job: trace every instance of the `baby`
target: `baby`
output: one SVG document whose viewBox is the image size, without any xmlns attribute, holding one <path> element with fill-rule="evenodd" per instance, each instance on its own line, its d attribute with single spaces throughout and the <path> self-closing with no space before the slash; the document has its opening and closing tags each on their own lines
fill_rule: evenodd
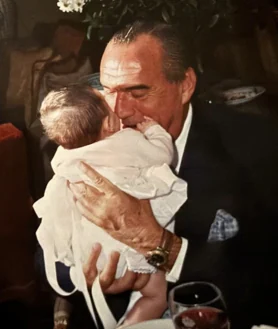
<svg viewBox="0 0 278 329">
<path fill-rule="evenodd" d="M 83 160 L 124 191 L 140 199 L 149 199 L 153 212 L 161 226 L 166 227 L 187 198 L 187 184 L 173 174 L 169 167 L 173 158 L 173 145 L 171 137 L 163 128 L 154 121 L 147 118 L 134 129 L 128 128 L 120 130 L 120 121 L 109 107 L 100 93 L 88 86 L 76 85 L 48 93 L 41 106 L 41 121 L 48 137 L 60 145 L 51 163 L 55 174 L 46 189 L 44 197 L 35 203 L 34 208 L 42 222 L 37 232 L 38 240 L 44 250 L 45 266 L 48 280 L 54 289 L 61 295 L 69 295 L 57 284 L 55 262 L 60 261 L 71 267 L 76 287 L 83 293 L 93 318 L 95 317 L 82 268 L 88 259 L 93 244 L 98 241 L 103 247 L 97 265 L 100 272 L 103 268 L 109 255 L 113 250 L 118 250 L 121 254 L 117 270 L 116 277 L 121 277 L 127 268 L 138 273 L 152 273 L 148 282 L 141 291 L 142 296 L 128 313 L 124 325 L 129 325 L 161 316 L 166 307 L 166 282 L 164 273 L 157 270 L 146 261 L 145 257 L 120 242 L 115 240 L 104 231 L 81 216 L 76 207 L 70 191 L 67 187 L 67 181 L 74 182 L 84 181 L 93 184 L 77 170 L 79 162 Z M 105 303 L 98 280 L 94 281 L 91 292 L 97 310 L 105 328 L 113 328 L 117 325 L 110 311 Z"/>
</svg>

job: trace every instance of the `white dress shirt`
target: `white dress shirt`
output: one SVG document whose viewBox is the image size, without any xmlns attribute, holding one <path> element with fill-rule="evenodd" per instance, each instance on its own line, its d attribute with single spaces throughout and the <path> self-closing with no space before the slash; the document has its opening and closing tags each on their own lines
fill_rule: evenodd
<svg viewBox="0 0 278 329">
<path fill-rule="evenodd" d="M 176 174 L 177 172 L 178 174 L 181 164 L 185 147 L 187 142 L 188 136 L 192 121 L 193 113 L 191 104 L 189 104 L 189 108 L 187 116 L 181 133 L 175 142 L 176 149 L 177 153 L 177 164 L 175 167 Z M 187 239 L 183 238 L 182 239 L 182 243 L 181 248 L 175 263 L 172 269 L 166 276 L 166 280 L 170 282 L 175 282 L 179 279 L 184 259 L 186 255 L 188 244 L 188 243 Z"/>
</svg>

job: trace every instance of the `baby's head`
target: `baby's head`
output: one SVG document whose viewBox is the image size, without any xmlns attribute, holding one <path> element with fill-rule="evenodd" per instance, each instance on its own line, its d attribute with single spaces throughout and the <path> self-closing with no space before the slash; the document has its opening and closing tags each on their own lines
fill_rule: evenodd
<svg viewBox="0 0 278 329">
<path fill-rule="evenodd" d="M 96 90 L 89 86 L 85 85 L 72 85 L 58 90 L 51 91 L 45 98 L 42 103 L 40 110 L 42 124 L 47 135 L 53 141 L 67 149 L 71 149 L 81 147 L 90 144 L 106 137 L 120 129 L 120 121 L 117 125 L 118 117 L 111 111 L 101 94 Z M 113 121 L 113 132 L 109 126 L 109 122 Z"/>
</svg>

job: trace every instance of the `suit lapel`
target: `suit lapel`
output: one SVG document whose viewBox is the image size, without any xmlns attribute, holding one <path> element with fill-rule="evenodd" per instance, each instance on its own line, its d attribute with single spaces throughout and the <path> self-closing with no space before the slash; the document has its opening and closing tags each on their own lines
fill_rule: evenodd
<svg viewBox="0 0 278 329">
<path fill-rule="evenodd" d="M 224 209 L 229 212 L 234 212 L 235 198 L 236 194 L 234 186 L 235 180 L 235 169 L 231 161 L 222 147 L 220 138 L 215 128 L 207 115 L 203 117 L 203 112 L 194 106 L 192 122 L 179 173 L 179 177 L 188 182 L 188 199 L 176 215 L 175 220 L 175 232 L 180 235 L 190 239 L 206 241 L 208 236 L 209 230 L 218 209 Z"/>
</svg>

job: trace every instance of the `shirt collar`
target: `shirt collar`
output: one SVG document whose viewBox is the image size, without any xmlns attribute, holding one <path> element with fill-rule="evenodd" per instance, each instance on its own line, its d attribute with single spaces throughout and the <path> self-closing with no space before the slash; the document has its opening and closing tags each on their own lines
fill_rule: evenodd
<svg viewBox="0 0 278 329">
<path fill-rule="evenodd" d="M 193 113 L 192 109 L 192 105 L 190 102 L 189 106 L 188 113 L 181 132 L 174 144 L 175 146 L 175 154 L 173 164 L 174 167 L 176 172 L 179 172 L 183 156 L 183 155 L 187 141 L 192 121 Z"/>
</svg>

